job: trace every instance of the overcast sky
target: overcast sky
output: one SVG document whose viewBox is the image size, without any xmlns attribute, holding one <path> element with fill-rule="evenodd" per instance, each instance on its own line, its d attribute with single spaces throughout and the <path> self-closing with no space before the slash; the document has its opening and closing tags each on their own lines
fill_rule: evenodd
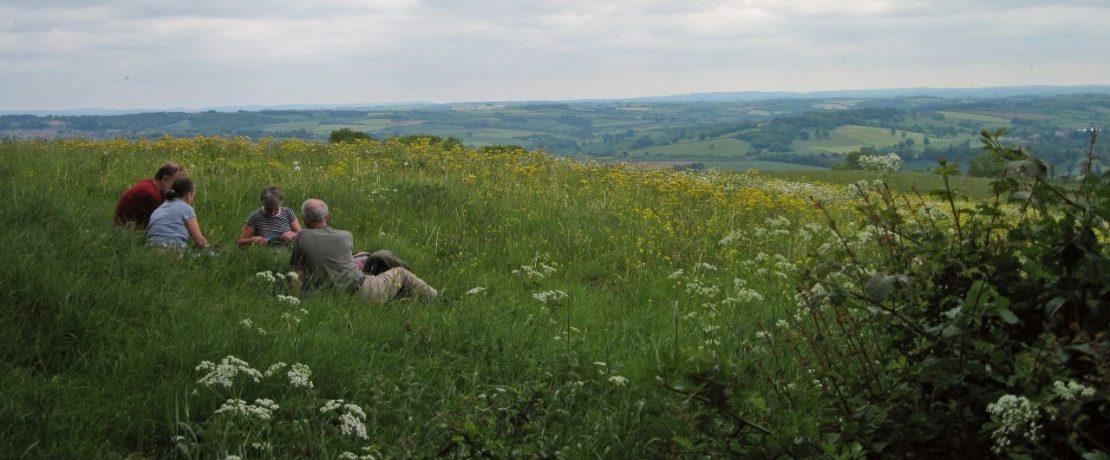
<svg viewBox="0 0 1110 460">
<path fill-rule="evenodd" d="M 1110 83 L 1110 0 L 735 0 L 186 0 L 4 0 L 0 6 L 0 110 L 51 110 L 73 108 L 155 108 L 251 105 L 546 100 L 650 96 L 719 91 L 805 91 L 920 87 L 975 87 L 1037 84 L 1062 85 Z"/>
</svg>

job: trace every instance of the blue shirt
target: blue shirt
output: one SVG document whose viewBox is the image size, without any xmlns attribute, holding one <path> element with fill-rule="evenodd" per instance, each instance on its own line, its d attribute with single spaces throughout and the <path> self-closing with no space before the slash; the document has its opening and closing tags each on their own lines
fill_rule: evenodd
<svg viewBox="0 0 1110 460">
<path fill-rule="evenodd" d="M 180 199 L 172 199 L 166 201 L 152 213 L 147 232 L 147 244 L 173 248 L 185 248 L 189 235 L 185 222 L 189 219 L 195 218 L 195 213 L 192 207 Z"/>
</svg>

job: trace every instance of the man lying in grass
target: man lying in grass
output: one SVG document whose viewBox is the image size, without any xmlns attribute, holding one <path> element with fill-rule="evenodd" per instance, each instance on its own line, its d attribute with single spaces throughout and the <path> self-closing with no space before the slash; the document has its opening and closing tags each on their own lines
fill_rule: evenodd
<svg viewBox="0 0 1110 460">
<path fill-rule="evenodd" d="M 293 244 L 291 264 L 308 287 L 328 285 L 356 294 L 360 299 L 373 303 L 383 303 L 397 296 L 412 295 L 428 300 L 433 300 L 438 296 L 438 292 L 404 267 L 395 267 L 377 275 L 370 275 L 359 269 L 352 256 L 353 240 L 350 232 L 331 228 L 327 223 L 329 213 L 326 203 L 318 199 L 308 199 L 302 206 L 301 212 L 306 226 L 297 236 Z"/>
</svg>

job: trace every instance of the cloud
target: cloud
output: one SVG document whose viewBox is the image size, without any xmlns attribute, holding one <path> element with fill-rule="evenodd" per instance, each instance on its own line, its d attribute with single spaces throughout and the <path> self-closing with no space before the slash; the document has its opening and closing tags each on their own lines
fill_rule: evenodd
<svg viewBox="0 0 1110 460">
<path fill-rule="evenodd" d="M 507 0 L 241 1 L 198 0 L 193 2 L 121 0 L 96 1 L 8 0 L 0 10 L 0 109 L 73 107 L 196 106 L 251 104 L 484 100 L 638 96 L 700 91 L 853 89 L 882 87 L 1105 83 L 1110 71 L 1100 49 L 1110 41 L 1110 5 L 1095 0 L 1049 1 L 864 0 L 849 2 L 825 0 L 569 0 L 511 1 Z"/>
</svg>

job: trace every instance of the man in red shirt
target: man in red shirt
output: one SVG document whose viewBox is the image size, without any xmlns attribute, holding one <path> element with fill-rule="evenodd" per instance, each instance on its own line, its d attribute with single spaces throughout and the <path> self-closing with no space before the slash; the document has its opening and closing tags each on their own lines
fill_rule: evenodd
<svg viewBox="0 0 1110 460">
<path fill-rule="evenodd" d="M 157 171 L 153 179 L 144 179 L 131 186 L 120 198 L 115 209 L 114 222 L 118 225 L 128 225 L 137 228 L 144 228 L 148 226 L 151 214 L 163 203 L 165 194 L 179 177 L 184 177 L 185 169 L 172 162 L 166 162 Z"/>
</svg>

